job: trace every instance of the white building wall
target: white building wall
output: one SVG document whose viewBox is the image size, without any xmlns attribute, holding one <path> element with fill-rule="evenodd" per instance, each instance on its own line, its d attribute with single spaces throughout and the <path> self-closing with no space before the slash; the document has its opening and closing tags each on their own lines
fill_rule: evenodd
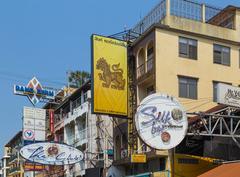
<svg viewBox="0 0 240 177">
<path fill-rule="evenodd" d="M 104 153 L 108 149 L 113 149 L 112 136 L 113 130 L 111 118 L 108 116 L 102 116 L 97 117 L 95 114 L 91 114 L 90 95 L 90 89 L 87 94 L 88 96 L 87 102 L 82 96 L 81 101 L 82 104 L 78 107 L 70 111 L 68 118 L 64 120 L 64 142 L 75 147 L 80 149 L 85 155 L 86 160 L 72 166 L 65 166 L 67 177 L 81 175 L 85 175 L 85 169 L 90 168 L 94 168 L 94 163 L 95 165 L 99 158 L 99 153 L 103 153 L 101 158 L 105 159 L 104 167 L 109 167 L 113 161 L 107 159 L 108 156 Z M 100 140 L 100 144 L 98 147 L 96 139 L 99 135 Z M 97 126 L 97 121 L 99 121 L 99 126 Z M 103 152 L 99 152 L 100 149 Z"/>
</svg>

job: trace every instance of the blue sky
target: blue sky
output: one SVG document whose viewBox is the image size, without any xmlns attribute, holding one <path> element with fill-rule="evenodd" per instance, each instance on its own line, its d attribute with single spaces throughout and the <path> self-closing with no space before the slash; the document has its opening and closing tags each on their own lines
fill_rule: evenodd
<svg viewBox="0 0 240 177">
<path fill-rule="evenodd" d="M 0 155 L 1 157 L 4 144 L 22 128 L 22 110 L 23 106 L 32 106 L 27 98 L 13 95 L 13 84 L 27 84 L 30 79 L 35 75 L 43 85 L 57 88 L 61 88 L 66 82 L 66 72 L 69 70 L 85 70 L 90 71 L 90 37 L 92 33 L 110 35 L 124 30 L 125 27 L 130 28 L 139 21 L 140 17 L 145 15 L 160 0 L 89 0 L 85 1 L 80 0 L 0 0 L 0 96 L 1 100 L 0 105 L 1 114 L 0 117 L 1 121 L 0 128 Z M 240 0 L 223 0 L 219 1 L 213 0 L 206 0 L 202 1 L 219 7 L 223 7 L 229 4 L 240 6 Z"/>
</svg>

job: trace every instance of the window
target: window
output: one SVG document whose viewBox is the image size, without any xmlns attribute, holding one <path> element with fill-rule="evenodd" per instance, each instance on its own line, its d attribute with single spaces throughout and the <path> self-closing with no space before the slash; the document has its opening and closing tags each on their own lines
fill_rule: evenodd
<svg viewBox="0 0 240 177">
<path fill-rule="evenodd" d="M 179 97 L 185 98 L 196 99 L 197 99 L 197 85 L 198 79 L 194 78 L 185 77 L 179 76 Z"/>
<path fill-rule="evenodd" d="M 217 102 L 217 85 L 218 83 L 222 83 L 230 85 L 233 85 L 230 83 L 223 82 L 213 81 L 213 101 L 216 102 Z"/>
<path fill-rule="evenodd" d="M 197 57 L 197 40 L 190 39 L 181 37 L 179 37 L 179 54 L 181 57 L 185 57 L 191 59 L 195 59 L 196 61 Z"/>
<path fill-rule="evenodd" d="M 218 64 L 227 65 L 225 66 L 230 66 L 230 48 L 228 47 L 223 46 L 215 44 L 214 45 L 214 63 Z"/>
</svg>

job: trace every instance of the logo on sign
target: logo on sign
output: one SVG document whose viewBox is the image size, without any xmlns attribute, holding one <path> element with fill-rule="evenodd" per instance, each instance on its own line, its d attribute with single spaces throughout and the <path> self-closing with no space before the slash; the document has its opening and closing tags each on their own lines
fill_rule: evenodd
<svg viewBox="0 0 240 177">
<path fill-rule="evenodd" d="M 135 118 L 137 130 L 139 134 L 143 141 L 151 147 L 158 149 L 170 149 L 178 145 L 182 141 L 185 136 L 187 128 L 187 117 L 185 112 L 179 102 L 174 98 L 170 97 L 166 95 L 157 94 L 153 94 L 144 99 L 141 103 L 137 111 Z"/>
<path fill-rule="evenodd" d="M 40 83 L 37 79 L 36 77 L 33 77 L 26 86 L 16 85 L 14 85 L 14 93 L 19 95 L 23 95 L 27 96 L 32 103 L 34 105 L 38 103 L 41 98 L 54 99 L 55 93 L 55 91 L 46 89 L 43 89 L 43 88 Z"/>
<path fill-rule="evenodd" d="M 36 162 L 41 164 L 50 165 L 65 165 L 74 164 L 79 162 L 84 159 L 83 158 L 83 153 L 79 150 L 73 147 L 64 144 L 54 143 L 49 143 L 46 142 L 42 143 L 36 143 L 27 145 L 21 148 L 20 153 L 22 157 L 32 162 Z"/>
<path fill-rule="evenodd" d="M 32 130 L 25 130 L 24 133 L 24 137 L 26 140 L 30 140 L 34 139 L 34 131 Z"/>
</svg>

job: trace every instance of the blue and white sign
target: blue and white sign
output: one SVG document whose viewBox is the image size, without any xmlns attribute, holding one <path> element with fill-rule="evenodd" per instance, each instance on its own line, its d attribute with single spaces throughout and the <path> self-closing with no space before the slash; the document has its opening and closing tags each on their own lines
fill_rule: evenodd
<svg viewBox="0 0 240 177">
<path fill-rule="evenodd" d="M 75 148 L 68 145 L 56 143 L 48 142 L 40 142 L 42 143 L 38 143 L 30 144 L 25 146 L 20 149 L 20 153 L 22 157 L 32 162 L 34 162 L 46 165 L 68 165 L 77 163 L 81 161 L 84 157 L 83 153 L 79 150 Z"/>
<path fill-rule="evenodd" d="M 173 148 L 179 144 L 184 138 L 186 134 L 188 125 L 187 117 L 186 113 L 180 103 L 174 98 L 167 95 L 157 93 L 151 95 L 147 97 L 141 102 L 139 108 L 138 106 L 137 112 L 135 117 L 136 127 L 139 135 L 142 140 L 148 145 L 153 148 L 158 149 L 169 149 Z"/>
<path fill-rule="evenodd" d="M 39 102 L 39 101 L 41 98 L 48 99 L 54 99 L 55 95 L 55 91 L 47 89 L 43 89 L 42 85 L 40 83 L 35 76 L 29 82 L 27 86 L 18 85 L 14 85 L 14 94 L 19 95 L 27 96 L 34 106 L 35 105 Z"/>
</svg>

